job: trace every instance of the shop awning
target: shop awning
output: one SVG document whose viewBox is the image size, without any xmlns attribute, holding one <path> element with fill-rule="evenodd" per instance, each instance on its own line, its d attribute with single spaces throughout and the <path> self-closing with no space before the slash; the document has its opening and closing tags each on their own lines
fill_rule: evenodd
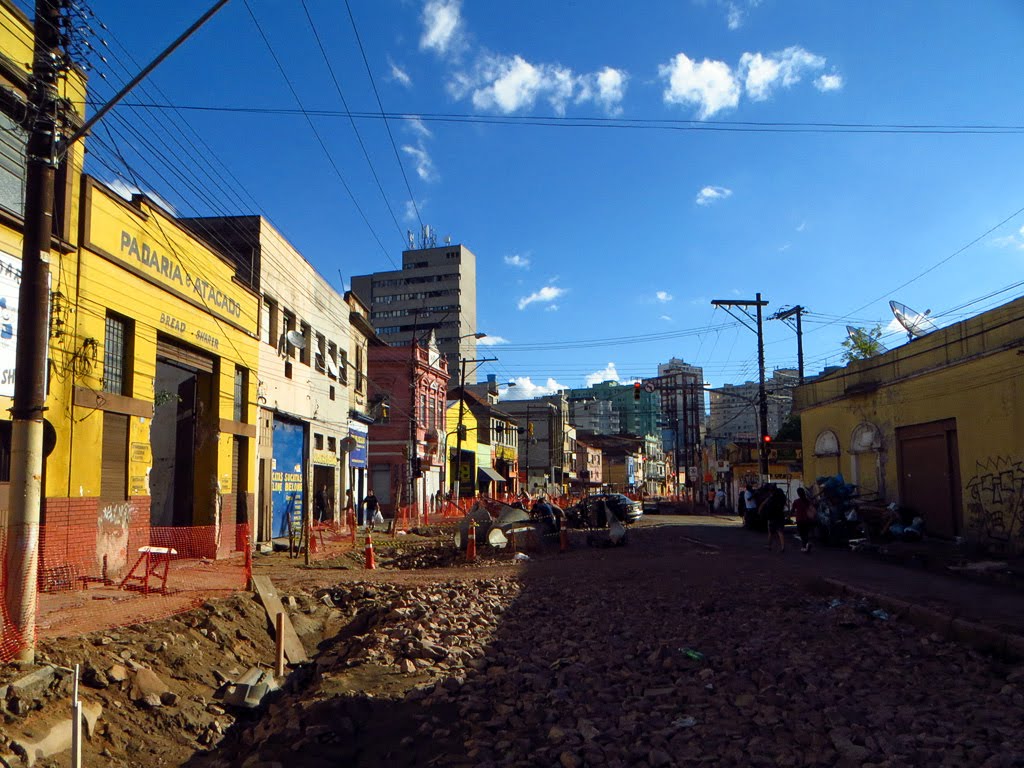
<svg viewBox="0 0 1024 768">
<path fill-rule="evenodd" d="M 478 467 L 478 479 L 483 482 L 488 482 L 493 481 L 501 483 L 506 482 L 507 479 L 490 467 Z"/>
</svg>

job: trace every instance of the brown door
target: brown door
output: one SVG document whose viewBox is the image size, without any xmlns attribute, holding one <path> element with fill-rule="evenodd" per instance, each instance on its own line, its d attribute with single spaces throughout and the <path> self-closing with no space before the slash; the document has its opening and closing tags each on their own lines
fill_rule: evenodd
<svg viewBox="0 0 1024 768">
<path fill-rule="evenodd" d="M 900 483 L 900 496 L 902 505 L 924 519 L 927 532 L 935 536 L 952 538 L 960 534 L 962 527 L 958 453 L 955 419 L 903 427 L 896 430 Z"/>
</svg>

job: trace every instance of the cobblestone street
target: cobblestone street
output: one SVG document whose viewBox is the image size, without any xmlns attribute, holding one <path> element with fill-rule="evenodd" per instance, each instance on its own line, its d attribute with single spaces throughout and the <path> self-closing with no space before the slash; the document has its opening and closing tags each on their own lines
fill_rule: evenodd
<svg viewBox="0 0 1024 768">
<path fill-rule="evenodd" d="M 537 557 L 502 575 L 453 569 L 390 582 L 382 573 L 371 588 L 362 583 L 334 587 L 334 603 L 355 608 L 358 620 L 324 646 L 310 685 L 275 702 L 258 726 L 237 726 L 221 747 L 189 764 L 269 767 L 276 764 L 385 766 L 422 765 L 474 766 L 869 765 L 1013 766 L 1024 762 L 1020 715 L 1024 701 L 1024 667 L 980 654 L 894 616 L 868 601 L 824 595 L 817 574 L 870 569 L 877 583 L 884 572 L 896 588 L 924 589 L 924 576 L 836 551 L 767 553 L 762 538 L 722 520 L 703 518 L 703 527 L 683 526 L 687 520 L 651 517 L 630 533 L 629 545 L 621 549 L 578 548 L 567 554 Z M 968 584 L 988 613 L 1019 603 L 1019 598 Z M 379 695 L 365 695 L 370 678 L 391 688 Z"/>
</svg>

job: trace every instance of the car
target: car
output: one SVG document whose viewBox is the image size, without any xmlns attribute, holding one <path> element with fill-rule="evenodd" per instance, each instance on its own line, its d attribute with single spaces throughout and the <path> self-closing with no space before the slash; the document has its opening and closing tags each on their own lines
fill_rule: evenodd
<svg viewBox="0 0 1024 768">
<path fill-rule="evenodd" d="M 633 500 L 622 494 L 614 493 L 589 495 L 565 510 L 566 520 L 574 527 L 583 527 L 604 528 L 607 524 L 604 511 L 605 507 L 621 522 L 628 524 L 637 522 L 643 516 L 643 508 L 641 503 Z"/>
</svg>

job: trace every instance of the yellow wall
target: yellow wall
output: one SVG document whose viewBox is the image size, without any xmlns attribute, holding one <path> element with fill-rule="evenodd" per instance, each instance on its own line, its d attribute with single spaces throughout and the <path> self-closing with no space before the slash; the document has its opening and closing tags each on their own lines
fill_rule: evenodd
<svg viewBox="0 0 1024 768">
<path fill-rule="evenodd" d="M 446 470 L 446 483 L 450 488 L 455 477 L 456 466 L 452 458 L 452 451 L 459 445 L 456 430 L 459 423 L 459 401 L 455 401 L 446 409 L 447 458 L 448 464 Z M 462 424 L 466 429 L 466 436 L 462 439 L 461 446 L 463 451 L 477 454 L 477 463 L 479 467 L 479 457 L 477 431 L 478 423 L 467 403 L 463 407 Z M 475 477 L 471 475 L 470 482 L 475 487 Z"/>
<path fill-rule="evenodd" d="M 256 425 L 255 396 L 258 360 L 257 322 L 259 298 L 233 280 L 234 268 L 157 208 L 143 201 L 137 206 L 126 202 L 89 178 L 85 183 L 85 220 L 73 349 L 63 351 L 79 357 L 72 374 L 76 386 L 102 393 L 105 317 L 108 309 L 132 319 L 135 326 L 131 398 L 153 404 L 157 333 L 180 341 L 221 359 L 216 387 L 219 419 L 234 420 L 234 377 L 236 364 L 249 369 L 245 423 Z M 95 496 L 100 482 L 97 459 L 101 452 L 102 416 L 97 408 L 75 407 L 74 448 L 72 472 L 50 472 L 48 495 Z M 130 418 L 131 451 L 129 473 L 132 495 L 148 495 L 148 491 L 135 478 L 144 478 L 151 463 L 149 447 L 151 415 Z M 231 493 L 231 432 L 220 433 L 216 464 L 220 493 Z M 254 481 L 255 440 L 250 440 L 248 478 L 251 491 Z"/>
<path fill-rule="evenodd" d="M 862 474 L 878 470 L 882 499 L 899 501 L 896 428 L 955 418 L 961 485 L 964 533 L 976 540 L 1017 551 L 1024 549 L 1024 408 L 1020 407 L 1024 393 L 1020 349 L 1024 347 L 1024 298 L 997 309 L 916 340 L 879 357 L 854 363 L 841 370 L 798 388 L 794 402 L 801 416 L 805 471 L 808 480 L 835 472 L 837 464 L 849 482 L 854 460 Z M 850 450 L 853 431 L 863 423 L 875 424 L 882 437 L 878 453 L 855 456 Z M 830 429 L 838 436 L 840 457 L 815 456 L 815 444 L 820 433 Z"/>
</svg>

